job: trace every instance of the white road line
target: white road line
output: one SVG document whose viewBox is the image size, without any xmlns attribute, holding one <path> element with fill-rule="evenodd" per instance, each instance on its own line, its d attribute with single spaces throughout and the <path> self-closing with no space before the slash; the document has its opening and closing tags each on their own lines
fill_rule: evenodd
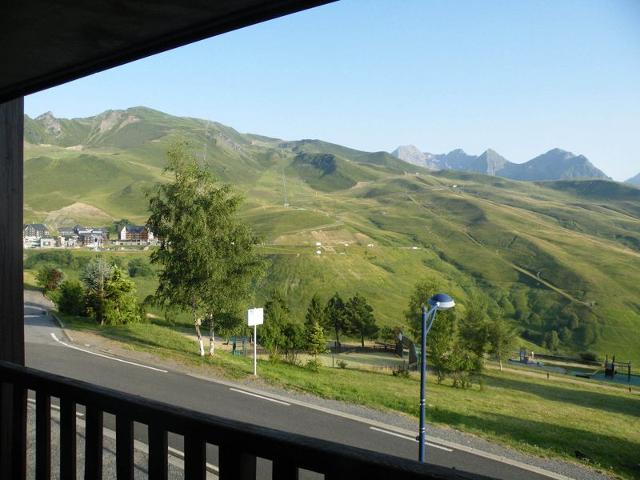
<svg viewBox="0 0 640 480">
<path fill-rule="evenodd" d="M 230 390 L 236 392 L 251 396 L 276 403 L 281 404 L 286 406 L 290 406 L 292 404 L 279 400 L 278 400 L 264 396 L 253 393 L 246 391 L 234 388 L 230 388 Z"/>
<path fill-rule="evenodd" d="M 547 477 L 556 480 L 575 480 L 568 476 L 547 470 L 543 468 L 505 457 L 500 455 L 494 454 L 458 443 L 441 439 L 437 439 L 441 444 L 455 450 L 460 451 L 509 465 Z M 359 416 L 310 403 L 276 394 L 269 393 L 272 397 L 281 399 L 295 405 L 322 412 L 331 415 L 344 418 L 371 426 L 383 427 L 385 429 L 410 436 L 414 434 L 414 432 L 378 421 Z M 238 384 L 232 382 L 193 373 L 187 373 L 186 375 L 205 381 L 231 387 Z M 261 390 L 244 387 L 249 391 L 262 393 Z"/>
<path fill-rule="evenodd" d="M 168 373 L 168 371 L 163 369 L 158 368 L 133 362 L 106 355 L 100 353 L 94 352 L 71 345 L 58 339 L 54 333 L 51 333 L 51 337 L 57 342 L 66 347 L 83 352 L 89 354 L 101 357 L 107 359 L 123 363 L 164 373 Z"/>
<path fill-rule="evenodd" d="M 371 430 L 383 433 L 400 438 L 414 442 L 418 442 L 415 437 L 406 436 L 395 432 L 385 430 L 375 427 L 370 427 Z M 425 444 L 429 446 L 443 450 L 449 452 L 453 452 L 454 450 L 427 441 Z"/>
<path fill-rule="evenodd" d="M 45 316 L 41 314 L 26 314 L 25 313 L 24 318 L 39 318 Z"/>
</svg>

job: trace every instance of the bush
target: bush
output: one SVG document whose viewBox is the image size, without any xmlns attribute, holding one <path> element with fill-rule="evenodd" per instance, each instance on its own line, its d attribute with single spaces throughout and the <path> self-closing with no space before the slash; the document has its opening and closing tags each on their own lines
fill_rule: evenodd
<svg viewBox="0 0 640 480">
<path fill-rule="evenodd" d="M 62 283 L 59 289 L 59 292 L 54 300 L 59 311 L 66 314 L 79 316 L 85 314 L 84 290 L 82 285 L 79 281 L 71 280 L 67 280 Z"/>
<path fill-rule="evenodd" d="M 599 358 L 597 353 L 589 351 L 585 351 L 587 352 L 583 352 L 579 353 L 579 356 L 582 360 L 587 361 L 599 361 Z"/>
<path fill-rule="evenodd" d="M 321 365 L 319 361 L 315 359 L 311 359 L 306 362 L 305 367 L 307 369 L 313 372 L 318 372 L 320 368 Z"/>
<path fill-rule="evenodd" d="M 347 362 L 343 361 L 344 360 L 339 360 L 337 363 L 338 367 L 342 369 L 346 369 L 348 365 Z"/>
<path fill-rule="evenodd" d="M 154 275 L 154 271 L 149 263 L 143 258 L 138 257 L 133 259 L 128 262 L 128 272 L 130 277 L 145 277 Z"/>
<path fill-rule="evenodd" d="M 45 294 L 51 291 L 55 291 L 59 287 L 63 280 L 64 275 L 60 270 L 52 266 L 44 265 L 38 271 L 36 275 L 36 279 L 38 284 L 42 287 Z"/>
<path fill-rule="evenodd" d="M 408 378 L 409 376 L 409 372 L 408 367 L 407 369 L 405 365 L 399 365 L 392 371 L 392 375 L 398 377 L 404 378 Z"/>
</svg>

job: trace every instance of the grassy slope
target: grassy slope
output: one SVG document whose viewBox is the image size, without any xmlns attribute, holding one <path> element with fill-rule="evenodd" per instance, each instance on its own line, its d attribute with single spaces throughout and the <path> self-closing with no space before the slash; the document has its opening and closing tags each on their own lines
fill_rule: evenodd
<svg viewBox="0 0 640 480">
<path fill-rule="evenodd" d="M 482 386 L 467 390 L 454 389 L 448 384 L 438 385 L 429 377 L 427 422 L 451 426 L 535 455 L 552 456 L 575 460 L 573 451 L 580 450 L 592 460 L 591 465 L 609 470 L 625 478 L 633 478 L 637 470 L 636 452 L 640 439 L 640 398 L 636 395 L 630 395 L 621 388 L 605 388 L 580 382 L 570 383 L 558 376 L 549 381 L 538 375 L 531 377 L 513 373 L 490 370 L 481 376 Z M 318 374 L 289 364 L 260 361 L 258 367 L 261 377 L 271 383 L 291 389 L 338 400 L 406 413 L 416 418 L 418 413 L 417 394 L 419 389 L 417 377 L 401 378 L 385 374 L 345 369 L 321 368 Z M 250 379 L 252 371 L 250 359 L 219 352 L 215 357 L 202 359 L 196 354 L 194 342 L 176 331 L 155 324 L 143 324 L 118 327 L 97 327 L 82 320 L 66 317 L 65 322 L 72 329 L 90 330 L 109 338 L 125 341 L 127 347 L 182 361 L 188 365 L 206 367 L 210 373 L 237 379 Z"/>
<path fill-rule="evenodd" d="M 142 223 L 146 216 L 144 190 L 161 179 L 165 152 L 170 140 L 182 135 L 197 146 L 198 155 L 204 158 L 220 178 L 234 183 L 247 198 L 242 214 L 265 240 L 260 249 L 272 263 L 255 296 L 261 302 L 273 287 L 286 290 L 295 316 L 301 318 L 308 299 L 317 291 L 326 298 L 337 289 L 346 296 L 360 291 L 370 299 L 381 324 L 401 325 L 407 298 L 417 278 L 439 278 L 458 299 L 462 310 L 469 289 L 479 287 L 508 311 L 508 316 L 538 337 L 545 331 L 565 325 L 567 312 L 575 312 L 580 321 L 565 349 L 574 350 L 591 349 L 640 361 L 640 302 L 636 301 L 640 292 L 640 229 L 638 191 L 607 182 L 557 182 L 534 184 L 464 173 L 404 174 L 408 165 L 382 153 L 366 153 L 319 141 L 281 143 L 275 139 L 241 134 L 227 127 L 194 119 L 181 119 L 139 107 L 128 112 L 143 119 L 113 133 L 93 134 L 82 152 L 60 146 L 26 145 L 25 182 L 25 219 L 42 222 L 47 213 L 79 201 L 95 206 L 116 218 L 125 217 Z M 294 162 L 297 154 L 333 154 L 337 170 L 328 172 Z M 321 255 L 316 255 L 316 242 L 322 242 Z M 81 127 L 68 136 L 77 140 Z M 283 207 L 285 182 L 288 208 Z M 154 290 L 151 284 L 144 286 L 144 293 Z"/>
</svg>

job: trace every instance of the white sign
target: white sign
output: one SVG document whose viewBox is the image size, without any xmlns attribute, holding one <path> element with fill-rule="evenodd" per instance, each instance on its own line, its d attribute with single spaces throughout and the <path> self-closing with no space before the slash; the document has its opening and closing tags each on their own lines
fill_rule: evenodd
<svg viewBox="0 0 640 480">
<path fill-rule="evenodd" d="M 252 326 L 261 325 L 264 323 L 263 318 L 263 308 L 254 308 L 248 310 L 248 326 Z"/>
</svg>

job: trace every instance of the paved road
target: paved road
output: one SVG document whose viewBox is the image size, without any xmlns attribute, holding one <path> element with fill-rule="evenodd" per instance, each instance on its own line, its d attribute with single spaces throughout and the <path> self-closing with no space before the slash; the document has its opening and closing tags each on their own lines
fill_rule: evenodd
<svg viewBox="0 0 640 480">
<path fill-rule="evenodd" d="M 47 307 L 43 300 L 30 292 L 25 292 L 25 329 L 27 365 L 38 369 L 98 384 L 108 387 L 228 418 L 413 459 L 417 456 L 417 444 L 414 439 L 356 420 L 306 407 L 295 403 L 278 401 L 271 395 L 255 396 L 243 386 L 234 387 L 200 379 L 176 372 L 151 369 L 98 355 L 88 347 L 67 342 L 62 330 L 58 328 L 53 318 L 43 312 Z M 433 445 L 427 447 L 428 462 L 461 470 L 503 479 L 541 479 L 550 477 L 454 448 L 447 448 L 434 439 Z M 208 450 L 208 461 L 217 465 L 217 453 L 215 448 Z M 171 436 L 170 443 L 174 448 L 182 449 L 181 437 Z M 138 439 L 145 441 L 145 430 L 141 428 L 135 433 Z M 112 419 L 105 417 L 105 427 L 113 428 Z"/>
</svg>

